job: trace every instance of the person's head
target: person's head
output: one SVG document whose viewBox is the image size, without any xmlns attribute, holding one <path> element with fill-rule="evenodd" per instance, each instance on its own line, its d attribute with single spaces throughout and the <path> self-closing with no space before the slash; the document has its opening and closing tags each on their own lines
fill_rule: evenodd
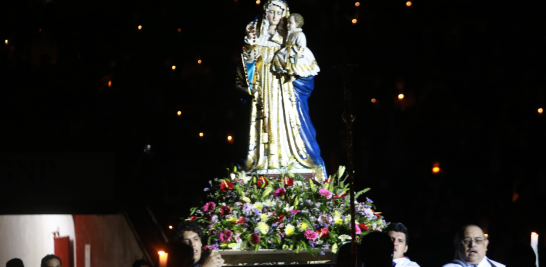
<svg viewBox="0 0 546 267">
<path fill-rule="evenodd" d="M 269 22 L 269 25 L 278 25 L 281 21 L 286 15 L 286 6 L 283 2 L 279 1 L 271 1 L 267 7 L 266 10 L 266 17 Z"/>
<path fill-rule="evenodd" d="M 304 19 L 303 18 L 300 14 L 296 13 L 294 13 L 290 15 L 287 26 L 289 30 L 291 30 L 302 27 L 304 23 Z"/>
<path fill-rule="evenodd" d="M 17 258 L 14 258 L 10 260 L 6 263 L 6 267 L 24 267 L 23 261 L 21 259 Z"/>
<path fill-rule="evenodd" d="M 152 265 L 147 261 L 143 259 L 142 259 L 135 261 L 132 266 L 133 267 L 152 267 Z"/>
<path fill-rule="evenodd" d="M 200 260 L 202 251 L 202 244 L 201 240 L 202 232 L 201 226 L 197 223 L 193 221 L 189 220 L 190 221 L 184 221 L 180 223 L 177 227 L 176 232 L 174 239 L 175 242 L 181 242 L 187 244 L 193 248 L 193 257 L 195 262 L 198 262 Z"/>
<path fill-rule="evenodd" d="M 362 239 L 360 247 L 359 256 L 361 260 L 365 267 L 391 267 L 392 265 L 393 242 L 388 234 L 383 232 L 371 232 L 364 236 Z"/>
<path fill-rule="evenodd" d="M 338 267 L 352 267 L 351 264 L 351 242 L 346 242 L 348 243 L 343 244 L 338 250 L 336 257 L 336 262 Z M 357 266 L 361 266 L 360 258 L 358 257 L 358 253 L 360 245 L 361 244 L 355 243 L 356 247 L 357 261 Z"/>
<path fill-rule="evenodd" d="M 405 225 L 399 222 L 396 222 L 391 224 L 387 227 L 386 231 L 391 238 L 394 244 L 393 259 L 403 258 L 408 249 L 408 231 Z"/>
<path fill-rule="evenodd" d="M 61 259 L 57 256 L 52 254 L 48 254 L 50 255 L 46 255 L 41 261 L 41 267 L 62 267 L 62 263 Z"/>
<path fill-rule="evenodd" d="M 481 228 L 475 225 L 470 224 L 462 227 L 457 233 L 454 239 L 454 243 L 458 259 L 473 265 L 477 264 L 483 260 L 486 255 L 487 248 L 489 241 L 485 236 Z"/>
</svg>

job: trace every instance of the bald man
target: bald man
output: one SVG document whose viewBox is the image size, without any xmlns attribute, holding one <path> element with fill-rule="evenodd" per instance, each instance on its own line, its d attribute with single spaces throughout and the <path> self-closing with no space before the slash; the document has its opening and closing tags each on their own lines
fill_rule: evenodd
<svg viewBox="0 0 546 267">
<path fill-rule="evenodd" d="M 506 266 L 497 262 L 493 261 L 486 257 L 487 248 L 489 241 L 485 236 L 481 228 L 475 225 L 464 225 L 457 233 L 454 239 L 454 244 L 456 252 L 455 254 L 455 258 L 452 262 L 445 265 L 442 267 L 506 267 Z"/>
</svg>

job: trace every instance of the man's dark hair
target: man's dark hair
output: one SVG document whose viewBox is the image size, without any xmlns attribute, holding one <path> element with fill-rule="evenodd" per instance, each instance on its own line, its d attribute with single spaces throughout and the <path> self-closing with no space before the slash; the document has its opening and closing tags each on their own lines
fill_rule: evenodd
<svg viewBox="0 0 546 267">
<path fill-rule="evenodd" d="M 182 241 L 183 240 L 184 232 L 187 231 L 192 231 L 196 233 L 201 237 L 202 237 L 203 233 L 201 227 L 198 223 L 194 221 L 189 220 L 187 221 L 183 221 L 178 224 L 176 228 L 176 231 L 173 238 L 173 241 L 178 242 Z"/>
<path fill-rule="evenodd" d="M 23 261 L 21 259 L 17 258 L 14 258 L 10 260 L 6 263 L 6 267 L 24 267 Z"/>
<path fill-rule="evenodd" d="M 141 259 L 136 261 L 135 261 L 132 266 L 133 267 L 140 267 L 146 265 L 150 266 L 151 267 L 152 267 L 152 264 L 151 264 L 147 261 L 143 259 Z"/>
<path fill-rule="evenodd" d="M 387 233 L 383 232 L 371 232 L 363 237 L 360 246 L 360 250 L 358 255 L 365 267 L 391 267 L 392 264 L 394 245 L 390 237 Z"/>
<path fill-rule="evenodd" d="M 408 231 L 407 227 L 403 224 L 399 222 L 393 222 L 395 223 L 391 223 L 386 229 L 385 232 L 388 233 L 391 231 L 393 231 L 403 233 L 405 234 L 406 244 L 407 246 L 409 242 L 409 238 Z"/>
<path fill-rule="evenodd" d="M 47 267 L 47 262 L 50 260 L 55 259 L 59 260 L 60 265 L 62 266 L 62 262 L 60 258 L 57 256 L 53 254 L 50 254 L 46 255 L 43 259 L 42 257 L 41 263 L 41 267 Z"/>
<path fill-rule="evenodd" d="M 457 248 L 457 245 L 460 245 L 460 241 L 464 239 L 464 233 L 466 229 L 467 228 L 471 226 L 477 227 L 481 229 L 482 228 L 474 224 L 465 224 L 467 225 L 463 225 L 456 233 L 453 241 Z M 483 229 L 482 232 L 483 234 Z"/>
</svg>

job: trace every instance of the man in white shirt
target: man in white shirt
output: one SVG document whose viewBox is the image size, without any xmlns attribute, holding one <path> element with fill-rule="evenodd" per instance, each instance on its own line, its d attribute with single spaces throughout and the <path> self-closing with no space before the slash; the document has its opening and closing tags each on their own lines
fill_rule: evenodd
<svg viewBox="0 0 546 267">
<path fill-rule="evenodd" d="M 454 241 L 455 249 L 456 251 L 455 258 L 452 262 L 445 265 L 442 267 L 506 267 L 503 264 L 493 261 L 486 257 L 487 248 L 489 241 L 485 236 L 481 228 L 475 225 L 466 225 L 457 232 Z"/>
<path fill-rule="evenodd" d="M 408 231 L 405 225 L 399 222 L 395 222 L 397 223 L 392 223 L 387 227 L 386 231 L 389 235 L 394 244 L 393 259 L 394 264 L 395 263 L 394 267 L 420 267 L 417 263 L 410 261 L 408 257 L 404 256 L 408 249 Z"/>
</svg>

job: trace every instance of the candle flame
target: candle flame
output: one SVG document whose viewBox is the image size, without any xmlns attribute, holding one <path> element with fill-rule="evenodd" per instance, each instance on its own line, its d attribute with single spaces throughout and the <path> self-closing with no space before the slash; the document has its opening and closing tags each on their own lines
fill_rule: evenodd
<svg viewBox="0 0 546 267">
<path fill-rule="evenodd" d="M 536 236 L 539 235 L 535 232 L 532 232 L 531 234 L 532 236 Z"/>
<path fill-rule="evenodd" d="M 159 255 L 163 255 L 166 253 L 163 251 L 159 251 L 158 253 Z"/>
<path fill-rule="evenodd" d="M 358 23 L 357 22 L 357 19 L 353 19 L 352 22 L 354 24 Z"/>
<path fill-rule="evenodd" d="M 399 94 L 398 97 L 399 101 L 400 100 L 404 99 L 404 94 Z"/>
<path fill-rule="evenodd" d="M 372 98 L 371 101 L 372 103 L 376 103 L 377 100 L 374 98 Z"/>
</svg>

